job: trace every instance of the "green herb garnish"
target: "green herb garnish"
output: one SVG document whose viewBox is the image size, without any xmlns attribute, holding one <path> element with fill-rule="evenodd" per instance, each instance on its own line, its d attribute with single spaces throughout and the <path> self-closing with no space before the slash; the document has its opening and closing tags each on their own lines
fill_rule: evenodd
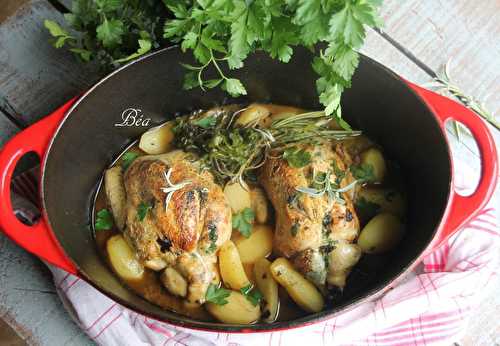
<svg viewBox="0 0 500 346">
<path fill-rule="evenodd" d="M 210 253 L 213 253 L 217 249 L 216 244 L 216 243 L 218 239 L 217 229 L 216 226 L 212 225 L 209 225 L 209 231 L 208 236 L 209 234 L 210 245 L 207 251 Z"/>
<path fill-rule="evenodd" d="M 124 169 L 125 171 L 138 156 L 139 158 L 139 154 L 135 152 L 128 152 L 124 154 L 123 154 L 121 158 L 123 171 Z"/>
<path fill-rule="evenodd" d="M 150 209 L 152 209 L 152 206 L 147 204 L 143 202 L 141 202 L 138 207 L 137 212 L 137 214 L 139 221 L 143 221 L 147 214 Z"/>
<path fill-rule="evenodd" d="M 371 182 L 375 180 L 374 170 L 372 165 L 368 164 L 357 165 L 353 165 L 349 168 L 354 177 L 360 182 Z"/>
<path fill-rule="evenodd" d="M 233 229 L 237 229 L 241 234 L 247 238 L 251 236 L 252 224 L 255 218 L 255 214 L 251 208 L 246 208 L 241 211 L 232 215 L 232 225 Z"/>
<path fill-rule="evenodd" d="M 113 226 L 113 217 L 111 213 L 106 209 L 103 209 L 96 213 L 95 227 L 94 227 L 96 231 L 103 230 L 110 230 Z"/>
<path fill-rule="evenodd" d="M 210 284 L 206 292 L 206 294 L 205 298 L 207 302 L 213 303 L 219 305 L 224 305 L 228 303 L 228 302 L 225 298 L 229 297 L 229 296 L 231 292 L 230 291 L 212 284 Z"/>
<path fill-rule="evenodd" d="M 299 225 L 298 223 L 294 223 L 292 226 L 290 231 L 293 237 L 295 237 L 297 234 L 299 229 Z"/>
<path fill-rule="evenodd" d="M 248 284 L 248 285 L 241 288 L 240 291 L 251 303 L 255 306 L 259 305 L 261 300 L 262 300 L 263 296 L 261 292 L 251 284 Z"/>
<path fill-rule="evenodd" d="M 194 124 L 201 127 L 205 129 L 210 128 L 215 126 L 217 122 L 216 118 L 212 116 L 208 116 L 195 121 L 192 123 Z"/>
<path fill-rule="evenodd" d="M 286 149 L 285 149 L 283 153 L 283 158 L 287 161 L 290 166 L 296 168 L 300 168 L 305 166 L 311 163 L 311 154 L 303 149 L 300 149 L 296 147 L 291 147 Z"/>
</svg>

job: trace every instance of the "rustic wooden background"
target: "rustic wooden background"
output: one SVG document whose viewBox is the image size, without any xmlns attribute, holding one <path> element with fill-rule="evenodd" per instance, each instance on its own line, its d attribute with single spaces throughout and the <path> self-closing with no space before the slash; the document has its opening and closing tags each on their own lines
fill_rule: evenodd
<svg viewBox="0 0 500 346">
<path fill-rule="evenodd" d="M 420 84 L 428 83 L 450 58 L 452 79 L 468 94 L 482 101 L 493 114 L 500 114 L 500 1 L 496 0 L 385 0 L 382 10 L 385 26 L 378 32 L 370 30 L 363 52 L 389 67 L 407 79 Z M 71 0 L 0 0 L 0 145 L 17 132 L 49 113 L 71 97 L 86 89 L 100 77 L 95 69 L 81 64 L 65 51 L 55 49 L 48 43 L 49 35 L 43 27 L 43 19 L 52 19 L 63 23 L 62 13 L 71 6 Z M 56 295 L 48 270 L 40 261 L 19 248 L 0 233 L 0 315 L 29 345 L 86 345 L 92 343 L 72 321 Z M 497 320 L 500 313 L 500 279 L 490 287 L 490 292 L 479 307 L 460 343 L 464 345 L 500 345 L 500 325 Z M 480 168 L 480 163 L 474 141 L 466 137 L 460 142 L 449 135 L 454 154 Z M 500 143 L 500 135 L 496 132 L 497 143 Z"/>
</svg>

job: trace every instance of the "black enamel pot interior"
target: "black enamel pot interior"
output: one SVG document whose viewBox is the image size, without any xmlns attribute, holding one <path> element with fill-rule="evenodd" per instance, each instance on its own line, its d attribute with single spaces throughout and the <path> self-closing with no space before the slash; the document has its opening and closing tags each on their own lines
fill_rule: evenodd
<svg viewBox="0 0 500 346">
<path fill-rule="evenodd" d="M 103 171 L 121 151 L 145 131 L 144 126 L 117 127 L 123 111 L 128 108 L 141 109 L 144 116 L 152 119 L 150 126 L 155 126 L 179 114 L 224 103 L 234 102 L 224 92 L 217 90 L 203 92 L 199 90 L 185 91 L 182 87 L 185 70 L 178 62 L 192 63 L 191 58 L 174 47 L 160 51 L 130 64 L 102 80 L 76 103 L 57 131 L 46 157 L 43 178 L 43 203 L 48 223 L 65 253 L 76 266 L 80 276 L 114 300 L 137 311 L 158 319 L 189 327 L 213 330 L 238 331 L 253 331 L 296 327 L 330 317 L 382 291 L 416 262 L 433 238 L 444 214 L 450 190 L 451 168 L 448 146 L 435 116 L 420 98 L 396 74 L 363 55 L 351 86 L 343 96 L 343 113 L 346 120 L 355 128 L 361 129 L 383 147 L 389 157 L 400 164 L 407 180 L 409 208 L 406 237 L 397 250 L 382 258 L 366 256 L 351 276 L 344 293 L 334 308 L 293 321 L 245 326 L 200 322 L 160 308 L 146 301 L 125 288 L 103 262 L 98 254 L 92 234 L 88 229 L 93 196 Z M 262 54 L 254 54 L 246 61 L 244 70 L 231 72 L 247 85 L 248 95 L 243 100 L 292 105 L 313 109 L 319 108 L 315 86 L 316 76 L 310 66 L 311 57 L 308 51 L 297 49 L 291 62 L 284 65 Z"/>
</svg>

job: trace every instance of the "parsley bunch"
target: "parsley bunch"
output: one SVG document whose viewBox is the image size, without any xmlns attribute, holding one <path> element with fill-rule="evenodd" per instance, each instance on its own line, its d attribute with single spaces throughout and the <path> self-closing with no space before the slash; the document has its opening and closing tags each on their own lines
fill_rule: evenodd
<svg viewBox="0 0 500 346">
<path fill-rule="evenodd" d="M 381 23 L 376 13 L 383 0 L 199 0 L 195 1 L 175 0 L 163 0 L 175 18 L 166 22 L 164 29 L 164 37 L 180 44 L 183 51 L 191 50 L 200 66 L 185 65 L 188 70 L 184 87 L 212 88 L 220 86 L 233 96 L 247 94 L 244 85 L 238 80 L 227 76 L 220 65 L 226 65 L 231 69 L 243 68 L 245 60 L 252 51 L 263 50 L 272 57 L 285 63 L 291 60 L 294 46 L 306 46 L 317 53 L 311 67 L 320 75 L 316 84 L 321 103 L 326 107 L 326 113 L 341 117 L 340 98 L 343 90 L 349 87 L 351 78 L 359 61 L 359 56 L 356 50 L 360 48 L 366 35 L 365 26 L 377 26 Z M 204 80 L 203 73 L 210 64 L 216 69 L 219 75 L 217 79 Z M 318 43 L 324 43 L 327 49 L 321 50 L 316 47 Z"/>
<path fill-rule="evenodd" d="M 162 27 L 168 12 L 163 4 L 157 0 L 73 0 L 71 12 L 65 14 L 66 25 L 64 29 L 55 21 L 45 20 L 44 24 L 54 38 L 53 44 L 57 49 L 65 46 L 82 60 L 86 62 L 96 61 L 105 69 L 116 67 L 123 63 L 138 57 L 165 43 L 162 37 Z"/>
</svg>

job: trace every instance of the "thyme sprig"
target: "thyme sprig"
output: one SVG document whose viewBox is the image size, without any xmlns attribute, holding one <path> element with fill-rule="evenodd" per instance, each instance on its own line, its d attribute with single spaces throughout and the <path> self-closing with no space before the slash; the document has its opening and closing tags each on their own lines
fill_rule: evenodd
<svg viewBox="0 0 500 346">
<path fill-rule="evenodd" d="M 178 148 L 196 153 L 201 159 L 204 167 L 210 168 L 220 182 L 237 181 L 245 188 L 245 178 L 254 179 L 254 171 L 263 165 L 268 158 L 281 157 L 285 149 L 298 144 L 317 144 L 325 140 L 341 140 L 346 138 L 360 135 L 362 131 L 344 130 L 334 130 L 329 127 L 332 118 L 326 115 L 324 111 L 313 111 L 294 115 L 273 121 L 267 128 L 255 123 L 239 126 L 233 124 L 234 114 L 222 114 L 208 127 L 200 128 L 192 118 L 179 120 L 175 127 L 175 144 Z"/>
</svg>

